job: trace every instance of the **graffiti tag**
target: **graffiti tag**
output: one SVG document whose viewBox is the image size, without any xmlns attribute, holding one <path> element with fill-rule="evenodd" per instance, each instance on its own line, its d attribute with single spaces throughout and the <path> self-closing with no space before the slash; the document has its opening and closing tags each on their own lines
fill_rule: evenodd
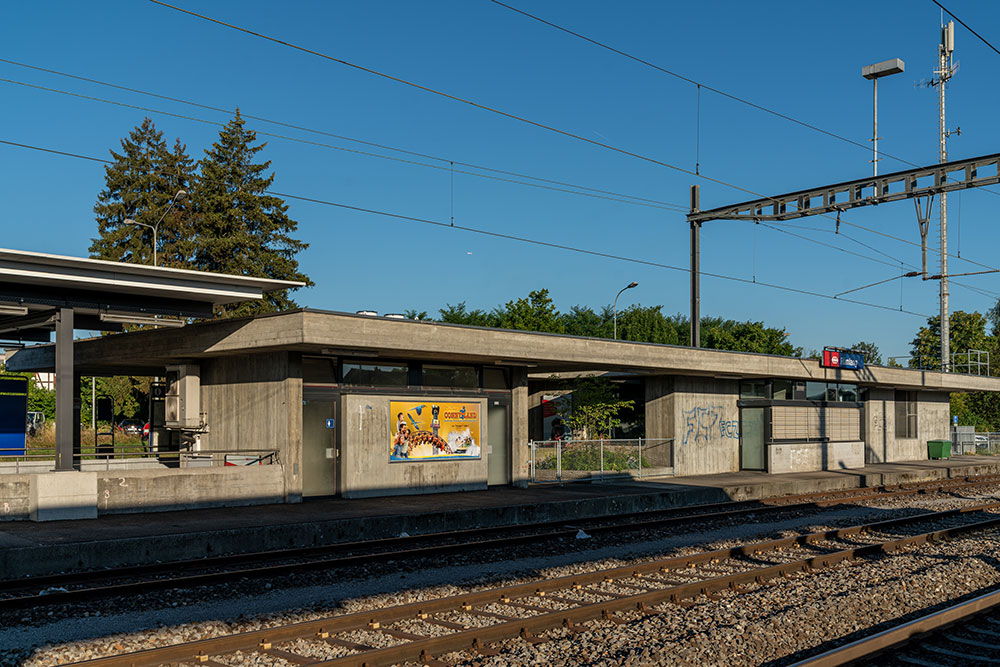
<svg viewBox="0 0 1000 667">
<path fill-rule="evenodd" d="M 708 442 L 714 437 L 739 439 L 739 420 L 723 420 L 723 408 L 718 405 L 706 407 L 697 407 L 683 412 L 684 426 L 684 433 L 682 441 L 684 445 Z"/>
</svg>

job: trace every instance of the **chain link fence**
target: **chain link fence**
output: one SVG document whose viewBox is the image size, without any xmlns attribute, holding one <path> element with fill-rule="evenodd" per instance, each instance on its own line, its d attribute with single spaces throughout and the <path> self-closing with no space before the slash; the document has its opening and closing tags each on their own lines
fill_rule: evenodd
<svg viewBox="0 0 1000 667">
<path fill-rule="evenodd" d="M 620 439 L 533 441 L 528 443 L 530 450 L 530 476 L 533 483 L 560 483 L 576 481 L 599 481 L 607 479 L 642 478 L 674 475 L 673 438 L 659 439 L 638 438 L 634 439 Z"/>
</svg>

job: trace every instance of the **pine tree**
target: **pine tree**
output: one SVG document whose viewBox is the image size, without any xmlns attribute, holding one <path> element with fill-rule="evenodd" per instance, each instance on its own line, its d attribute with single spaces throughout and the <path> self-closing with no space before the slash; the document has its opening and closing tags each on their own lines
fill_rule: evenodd
<svg viewBox="0 0 1000 667">
<path fill-rule="evenodd" d="M 148 117 L 121 141 L 122 153 L 110 151 L 115 163 L 105 167 L 106 186 L 99 194 L 94 210 L 98 226 L 98 238 L 92 240 L 90 251 L 92 257 L 114 261 L 153 264 L 153 235 L 149 228 L 124 223 L 128 219 L 152 225 L 157 223 L 178 191 L 188 189 L 194 162 L 186 155 L 184 145 L 177 141 L 172 153 L 167 147 L 162 134 Z M 158 227 L 160 264 L 180 265 L 184 263 L 183 254 L 175 247 L 179 239 L 186 235 L 180 230 L 185 214 L 186 203 L 182 198 L 170 211 Z"/>
<path fill-rule="evenodd" d="M 266 174 L 271 162 L 254 163 L 254 158 L 267 144 L 256 144 L 256 133 L 246 128 L 238 108 L 235 116 L 220 132 L 219 139 L 208 149 L 200 163 L 200 177 L 194 192 L 196 211 L 194 226 L 196 246 L 193 250 L 192 267 L 200 270 L 277 279 L 297 280 L 313 284 L 299 269 L 295 255 L 308 246 L 292 237 L 298 224 L 287 215 L 287 205 L 279 198 L 266 193 L 274 179 L 274 174 Z M 222 307 L 218 314 L 232 316 L 278 311 L 296 307 L 287 290 L 268 294 L 263 301 L 248 302 Z"/>
</svg>

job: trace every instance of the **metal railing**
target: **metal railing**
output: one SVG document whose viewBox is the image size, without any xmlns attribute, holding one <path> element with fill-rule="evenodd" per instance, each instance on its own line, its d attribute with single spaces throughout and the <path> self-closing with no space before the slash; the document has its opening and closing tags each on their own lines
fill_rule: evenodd
<svg viewBox="0 0 1000 667">
<path fill-rule="evenodd" d="M 639 438 L 635 439 L 556 440 L 544 441 L 530 441 L 528 445 L 530 453 L 530 478 L 532 483 L 560 483 L 578 481 L 599 481 L 607 479 L 644 478 L 674 475 L 673 438 Z"/>
<path fill-rule="evenodd" d="M 262 465 L 279 464 L 277 450 L 250 449 L 230 450 L 209 450 L 153 451 L 138 445 L 122 445 L 113 448 L 109 445 L 100 444 L 96 446 L 81 447 L 79 456 L 80 470 L 90 471 L 135 469 L 208 467 Z M 30 447 L 26 448 L 0 448 L 0 474 L 35 473 L 52 471 L 55 464 L 55 447 Z"/>
<path fill-rule="evenodd" d="M 1000 432 L 977 432 L 974 437 L 975 451 L 976 454 L 989 455 L 995 456 L 1000 455 Z"/>
</svg>

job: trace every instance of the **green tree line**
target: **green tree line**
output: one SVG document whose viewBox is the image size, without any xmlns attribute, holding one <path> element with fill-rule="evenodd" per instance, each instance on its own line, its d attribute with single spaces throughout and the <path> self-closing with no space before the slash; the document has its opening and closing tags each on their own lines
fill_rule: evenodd
<svg viewBox="0 0 1000 667">
<path fill-rule="evenodd" d="M 469 309 L 464 301 L 456 305 L 449 304 L 439 310 L 440 318 L 430 318 L 426 312 L 406 311 L 406 316 L 412 319 L 433 319 L 448 323 L 517 330 L 534 331 L 611 339 L 614 335 L 614 312 L 611 304 L 596 310 L 589 306 L 577 305 L 564 312 L 557 310 L 548 289 L 540 289 L 489 310 Z M 789 334 L 784 328 L 770 327 L 759 321 L 739 321 L 717 317 L 706 317 L 701 319 L 701 345 L 706 348 L 752 352 L 799 357 L 803 350 L 788 341 Z M 682 314 L 666 315 L 660 305 L 646 306 L 635 304 L 619 311 L 617 317 L 617 338 L 623 340 L 674 345 L 688 345 L 690 340 L 690 319 Z"/>
</svg>

